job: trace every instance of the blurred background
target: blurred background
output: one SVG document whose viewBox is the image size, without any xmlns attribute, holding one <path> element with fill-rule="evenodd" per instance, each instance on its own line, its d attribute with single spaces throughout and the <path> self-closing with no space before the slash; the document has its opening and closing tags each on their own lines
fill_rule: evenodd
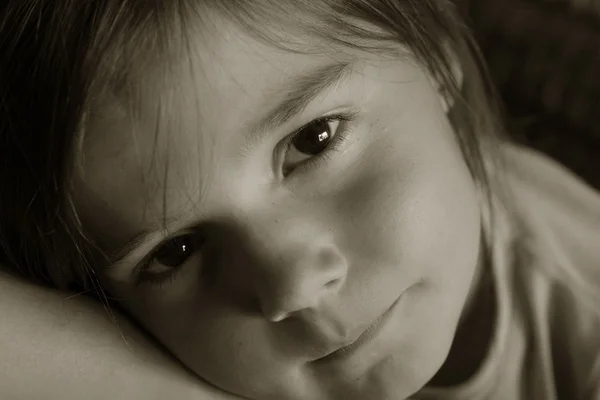
<svg viewBox="0 0 600 400">
<path fill-rule="evenodd" d="M 520 142 L 543 151 L 560 161 L 595 187 L 600 189 L 600 0 L 456 0 L 465 14 L 474 31 L 507 112 L 509 133 Z"/>
</svg>

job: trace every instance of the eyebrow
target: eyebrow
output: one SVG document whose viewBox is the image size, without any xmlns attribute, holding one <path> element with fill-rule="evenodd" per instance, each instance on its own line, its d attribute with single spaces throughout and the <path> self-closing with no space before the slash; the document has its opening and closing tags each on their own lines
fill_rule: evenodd
<svg viewBox="0 0 600 400">
<path fill-rule="evenodd" d="M 283 85 L 287 97 L 280 103 L 272 109 L 254 126 L 250 129 L 249 136 L 249 142 L 251 146 L 261 142 L 269 132 L 271 132 L 287 122 L 293 117 L 305 110 L 307 106 L 323 93 L 328 90 L 338 85 L 350 76 L 353 70 L 354 61 L 336 61 L 336 62 L 321 66 L 299 76 L 294 77 L 287 83 Z"/>
<path fill-rule="evenodd" d="M 283 85 L 287 94 L 284 100 L 272 109 L 254 126 L 250 129 L 249 136 L 250 146 L 258 144 L 271 132 L 287 122 L 293 117 L 303 111 L 311 103 L 324 92 L 338 85 L 350 76 L 353 70 L 354 61 L 337 61 L 336 62 L 320 66 L 301 75 L 293 77 L 290 81 Z M 156 236 L 164 230 L 164 224 L 159 227 L 147 227 L 140 231 L 108 253 L 108 268 L 123 261 L 126 257 L 149 240 L 151 236 Z M 181 215 L 169 222 L 167 226 L 182 219 Z"/>
</svg>

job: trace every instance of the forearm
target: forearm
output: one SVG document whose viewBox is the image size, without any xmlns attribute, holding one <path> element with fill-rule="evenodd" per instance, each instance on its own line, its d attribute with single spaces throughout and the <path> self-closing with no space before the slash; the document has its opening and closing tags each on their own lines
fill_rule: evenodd
<svg viewBox="0 0 600 400">
<path fill-rule="evenodd" d="M 197 377 L 193 376 L 160 350 L 123 317 L 116 314 L 117 324 L 111 321 L 106 311 L 92 300 L 81 296 L 67 300 L 68 295 L 35 286 L 0 274 L 0 399 L 26 399 L 30 400 L 56 398 L 67 400 L 74 399 L 171 399 L 223 400 L 233 398 L 203 384 Z"/>
</svg>

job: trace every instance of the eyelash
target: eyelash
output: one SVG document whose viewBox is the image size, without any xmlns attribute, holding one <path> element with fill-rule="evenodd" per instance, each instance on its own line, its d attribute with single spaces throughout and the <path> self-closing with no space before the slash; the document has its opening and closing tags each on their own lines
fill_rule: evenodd
<svg viewBox="0 0 600 400">
<path fill-rule="evenodd" d="M 340 122 L 331 141 L 328 143 L 322 152 L 309 158 L 292 168 L 290 172 L 283 175 L 286 177 L 301 170 L 319 167 L 324 162 L 330 159 L 333 154 L 345 143 L 348 134 L 350 130 L 348 125 L 356 118 L 358 111 L 348 111 L 318 118 L 301 127 L 291 134 L 285 139 L 284 158 L 292 149 L 294 139 L 305 129 L 309 127 L 313 124 L 324 122 L 328 123 L 336 121 Z M 150 285 L 160 289 L 176 280 L 183 268 L 183 264 L 179 266 L 162 273 L 156 274 L 147 273 L 147 271 L 152 265 L 156 261 L 155 256 L 159 250 L 170 240 L 174 240 L 181 235 L 170 238 L 164 241 L 143 261 L 136 268 L 136 273 L 135 286 Z"/>
<path fill-rule="evenodd" d="M 147 284 L 161 289 L 166 285 L 171 283 L 175 281 L 182 269 L 183 265 L 163 273 L 156 274 L 146 273 L 146 270 L 151 266 L 155 259 L 151 256 L 147 261 L 142 263 L 138 269 L 138 273 L 137 278 L 135 284 L 136 287 Z"/>
<path fill-rule="evenodd" d="M 294 174 L 297 170 L 301 170 L 319 167 L 324 162 L 330 159 L 333 154 L 344 144 L 350 131 L 349 124 L 356 118 L 358 111 L 354 110 L 352 111 L 344 112 L 318 118 L 311 121 L 291 134 L 285 139 L 284 156 L 286 156 L 292 149 L 294 139 L 305 129 L 314 124 L 324 122 L 328 123 L 336 121 L 339 121 L 340 123 L 332 139 L 322 152 L 309 158 L 293 168 L 287 173 L 283 173 L 284 177 Z"/>
</svg>

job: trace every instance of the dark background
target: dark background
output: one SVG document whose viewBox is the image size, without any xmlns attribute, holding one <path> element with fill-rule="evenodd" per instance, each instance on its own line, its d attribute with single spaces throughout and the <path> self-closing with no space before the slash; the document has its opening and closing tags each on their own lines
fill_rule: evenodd
<svg viewBox="0 0 600 400">
<path fill-rule="evenodd" d="M 600 0 L 456 0 L 474 31 L 500 95 L 507 115 L 509 133 L 518 141 L 540 150 L 560 161 L 595 187 L 600 189 Z"/>
</svg>

